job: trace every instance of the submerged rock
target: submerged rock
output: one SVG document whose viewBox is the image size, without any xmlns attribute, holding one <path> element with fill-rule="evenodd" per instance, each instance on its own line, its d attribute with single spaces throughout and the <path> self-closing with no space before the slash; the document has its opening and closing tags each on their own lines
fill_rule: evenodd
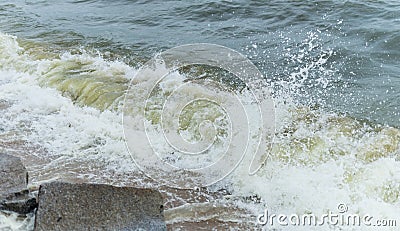
<svg viewBox="0 0 400 231">
<path fill-rule="evenodd" d="M 25 167 L 22 162 L 20 158 L 6 154 L 0 153 L 0 199 L 10 194 L 20 192 L 26 189 L 28 181 L 28 174 Z"/>
<path fill-rule="evenodd" d="M 126 187 L 115 187 L 107 185 L 93 184 L 74 184 L 57 182 L 43 184 L 40 188 L 38 200 L 39 204 L 36 216 L 34 231 L 51 230 L 67 231 L 72 230 L 166 230 L 166 225 L 164 221 L 162 196 L 158 191 L 150 189 L 141 189 Z"/>
</svg>

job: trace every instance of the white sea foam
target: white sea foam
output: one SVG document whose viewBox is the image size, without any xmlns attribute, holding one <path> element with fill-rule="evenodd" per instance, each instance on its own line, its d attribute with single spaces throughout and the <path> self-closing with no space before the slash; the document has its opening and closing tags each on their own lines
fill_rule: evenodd
<svg viewBox="0 0 400 231">
<path fill-rule="evenodd" d="M 19 215 L 15 213 L 6 213 L 0 212 L 0 230 L 5 231 L 18 231 L 33 230 L 34 220 L 34 216 L 33 214 L 29 214 L 25 217 L 27 218 L 21 217 L 19 217 Z"/>
<path fill-rule="evenodd" d="M 115 107 L 107 99 L 109 89 L 118 86 L 121 96 L 127 82 L 120 79 L 130 79 L 136 70 L 120 62 L 111 62 L 86 53 L 75 55 L 66 53 L 57 58 L 38 59 L 26 54 L 18 44 L 15 37 L 0 34 L 0 100 L 6 101 L 10 106 L 1 110 L 0 119 L 3 130 L 0 140 L 22 140 L 33 146 L 43 147 L 42 151 L 24 154 L 27 160 L 30 154 L 49 160 L 42 163 L 26 163 L 34 185 L 52 179 L 75 178 L 91 182 L 104 182 L 120 185 L 130 185 L 128 176 L 138 173 L 125 146 L 122 129 L 121 114 L 117 103 Z M 335 211 L 338 204 L 345 203 L 351 213 L 364 214 L 368 213 L 379 219 L 393 219 L 400 214 L 400 170 L 399 153 L 400 133 L 398 129 L 361 122 L 349 117 L 306 107 L 302 107 L 290 102 L 289 97 L 280 95 L 284 100 L 277 99 L 277 135 L 273 151 L 265 166 L 255 175 L 248 176 L 248 159 L 229 177 L 210 189 L 225 187 L 233 193 L 232 197 L 236 198 L 257 195 L 263 200 L 260 204 L 238 202 L 237 206 L 251 211 L 256 215 L 268 207 L 273 213 L 298 214 L 310 213 L 321 214 L 328 210 Z M 18 222 L 14 215 L 8 216 L 0 215 L 0 228 L 15 230 L 32 223 L 31 219 Z M 171 84 L 179 80 L 180 76 L 162 84 L 164 91 Z M 235 220 L 235 214 L 223 214 L 226 220 Z M 75 78 L 82 86 L 75 85 L 68 77 Z M 119 101 L 120 94 L 110 101 Z M 292 75 L 296 77 L 307 78 L 306 75 Z M 182 210 L 195 208 L 186 205 Z M 122 80 L 114 86 L 113 80 Z M 343 227 L 350 230 L 360 227 Z M 144 81 L 137 79 L 138 86 Z M 311 228 L 303 227 L 305 231 Z M 88 100 L 93 96 L 95 100 Z"/>
</svg>

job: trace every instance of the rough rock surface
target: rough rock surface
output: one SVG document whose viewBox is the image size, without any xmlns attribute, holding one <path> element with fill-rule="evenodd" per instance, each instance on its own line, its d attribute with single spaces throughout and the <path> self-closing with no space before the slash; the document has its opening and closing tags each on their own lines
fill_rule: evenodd
<svg viewBox="0 0 400 231">
<path fill-rule="evenodd" d="M 4 210 L 14 212 L 21 214 L 25 214 L 33 212 L 36 207 L 37 207 L 36 198 L 26 189 L 28 181 L 28 174 L 20 158 L 5 154 L 0 153 L 0 210 Z"/>
<path fill-rule="evenodd" d="M 33 212 L 37 207 L 37 202 L 35 196 L 34 196 L 27 190 L 26 190 L 19 192 L 10 194 L 1 199 L 0 200 L 0 210 L 3 210 L 15 212 L 21 214 L 27 214 Z"/>
<path fill-rule="evenodd" d="M 158 191 L 150 189 L 139 189 L 127 187 L 115 187 L 107 185 L 91 184 L 74 184 L 58 182 L 54 182 L 41 185 L 39 192 L 38 207 L 35 224 L 35 231 L 50 230 L 78 230 L 166 230 L 163 212 L 163 201 L 162 196 Z"/>
<path fill-rule="evenodd" d="M 0 153 L 0 198 L 4 196 L 4 195 L 8 196 L 10 194 L 20 192 L 26 189 L 28 181 L 28 174 L 25 167 L 22 162 L 20 158 L 13 156 L 5 154 Z"/>
</svg>

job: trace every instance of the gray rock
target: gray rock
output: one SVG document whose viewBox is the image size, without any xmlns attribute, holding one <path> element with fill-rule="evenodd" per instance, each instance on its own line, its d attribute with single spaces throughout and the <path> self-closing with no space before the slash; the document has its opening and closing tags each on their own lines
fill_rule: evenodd
<svg viewBox="0 0 400 231">
<path fill-rule="evenodd" d="M 28 174 L 25 167 L 22 163 L 20 158 L 5 154 L 0 153 L 0 198 L 1 198 L 10 194 L 22 191 L 26 189 L 28 181 Z"/>
<path fill-rule="evenodd" d="M 37 208 L 37 204 L 36 197 L 29 192 L 28 190 L 26 190 L 19 192 L 10 194 L 2 199 L 0 199 L 0 210 L 4 210 L 14 212 L 21 214 L 27 214 L 33 212 Z"/>
<path fill-rule="evenodd" d="M 22 214 L 32 213 L 37 206 L 36 199 L 26 188 L 28 181 L 28 174 L 20 158 L 13 156 L 5 154 L 0 153 L 0 210 L 10 211 Z"/>
<path fill-rule="evenodd" d="M 150 189 L 139 189 L 127 187 L 115 187 L 107 185 L 91 184 L 75 184 L 56 182 L 40 185 L 38 200 L 39 204 L 36 215 L 35 226 L 35 231 L 48 231 L 53 230 L 64 231 L 77 230 L 75 231 L 87 230 L 166 230 L 166 225 L 164 221 L 162 196 L 158 191 Z"/>
</svg>

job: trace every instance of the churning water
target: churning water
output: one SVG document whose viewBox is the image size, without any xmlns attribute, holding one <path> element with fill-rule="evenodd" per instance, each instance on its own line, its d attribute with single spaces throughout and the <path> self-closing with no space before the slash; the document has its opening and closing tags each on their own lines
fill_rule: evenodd
<svg viewBox="0 0 400 231">
<path fill-rule="evenodd" d="M 396 1 L 318 1 L 314 2 L 290 1 L 184 1 L 104 1 L 100 0 L 74 1 L 18 1 L 0 2 L 0 151 L 20 156 L 30 172 L 30 187 L 34 188 L 42 182 L 54 180 L 105 183 L 122 186 L 157 187 L 166 195 L 166 220 L 172 229 L 207 226 L 219 229 L 259 229 L 255 218 L 267 208 L 273 213 L 320 214 L 336 210 L 339 203 L 346 203 L 349 213 L 370 214 L 379 219 L 399 219 L 400 207 L 400 4 Z M 186 43 L 217 43 L 236 50 L 247 56 L 262 72 L 274 97 L 276 114 L 276 134 L 271 154 L 264 167 L 255 175 L 249 176 L 247 166 L 241 166 L 226 179 L 206 189 L 178 190 L 158 185 L 138 170 L 125 146 L 122 124 L 123 96 L 130 82 L 144 62 L 166 49 Z M 220 121 L 217 138 L 224 144 L 226 136 L 221 116 L 211 105 L 199 105 L 187 108 L 184 129 L 188 139 L 198 139 L 197 129 L 203 118 Z M 0 230 L 32 230 L 33 217 L 21 218 L 0 213 Z M 189 74 L 176 72 L 160 89 L 161 94 L 168 94 L 168 89 L 187 80 Z M 204 76 L 213 75 L 212 69 L 199 68 L 194 75 Z M 150 114 L 149 120 L 154 124 L 160 123 L 159 118 Z M 342 230 L 357 230 L 363 228 L 345 225 Z M 139 78 L 136 82 L 138 98 L 142 90 Z M 239 89 L 227 78 L 225 84 Z M 312 227 L 321 230 L 339 227 Z M 277 231 L 289 227 L 276 226 Z M 384 230 L 396 230 L 395 226 Z"/>
</svg>

